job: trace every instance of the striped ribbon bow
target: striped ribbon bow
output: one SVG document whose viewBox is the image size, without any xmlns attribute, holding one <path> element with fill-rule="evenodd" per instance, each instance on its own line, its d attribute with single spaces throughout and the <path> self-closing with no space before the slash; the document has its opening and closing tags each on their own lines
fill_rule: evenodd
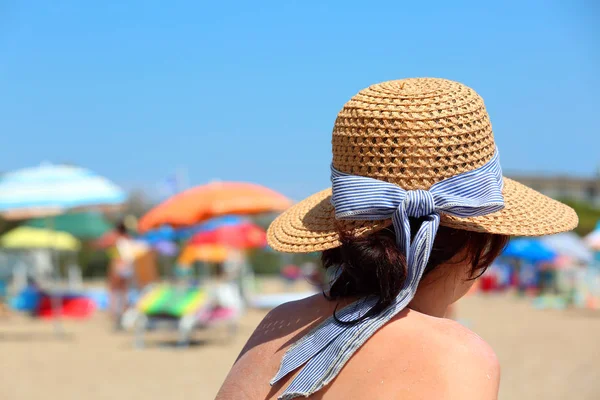
<svg viewBox="0 0 600 400">
<path fill-rule="evenodd" d="M 399 247 L 407 256 L 408 275 L 403 287 L 392 305 L 377 315 L 363 319 L 351 325 L 341 324 L 331 317 L 326 320 L 290 347 L 283 358 L 278 372 L 271 382 L 271 386 L 297 368 L 304 366 L 279 398 L 283 400 L 309 396 L 328 384 L 335 377 L 352 354 L 378 329 L 406 307 L 415 295 L 418 285 L 428 261 L 440 220 L 440 212 L 460 217 L 469 217 L 486 215 L 501 210 L 504 206 L 502 193 L 503 179 L 497 151 L 491 160 L 480 168 L 460 174 L 434 184 L 429 190 L 407 191 L 393 184 L 371 178 L 346 174 L 332 168 L 332 201 L 337 219 L 358 220 L 377 220 L 392 219 Z M 357 301 L 341 310 L 337 315 L 339 321 L 353 321 L 365 315 L 378 301 L 372 296 Z M 411 242 L 410 217 L 422 218 L 423 222 Z"/>
</svg>

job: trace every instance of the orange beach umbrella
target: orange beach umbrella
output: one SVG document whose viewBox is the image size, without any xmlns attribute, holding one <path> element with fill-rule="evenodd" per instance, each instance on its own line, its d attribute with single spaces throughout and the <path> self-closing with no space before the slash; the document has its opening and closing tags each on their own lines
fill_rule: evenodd
<svg viewBox="0 0 600 400">
<path fill-rule="evenodd" d="M 152 209 L 139 220 L 139 231 L 143 233 L 166 224 L 175 227 L 182 227 L 194 225 L 214 217 L 233 214 L 240 215 L 246 215 L 282 211 L 286 209 L 291 205 L 291 201 L 283 195 L 265 187 L 256 184 L 232 182 L 216 182 L 189 189 L 174 196 Z"/>
<path fill-rule="evenodd" d="M 230 253 L 228 249 L 221 245 L 212 245 L 191 246 L 189 244 L 183 251 L 177 261 L 179 265 L 188 266 L 197 261 L 218 263 L 226 261 Z"/>
</svg>

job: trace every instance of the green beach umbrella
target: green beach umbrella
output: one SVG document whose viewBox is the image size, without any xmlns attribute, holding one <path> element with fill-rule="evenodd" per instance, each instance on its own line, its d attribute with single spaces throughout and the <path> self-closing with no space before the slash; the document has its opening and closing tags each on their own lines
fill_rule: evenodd
<svg viewBox="0 0 600 400">
<path fill-rule="evenodd" d="M 53 217 L 51 222 L 46 218 L 38 218 L 29 220 L 25 222 L 25 226 L 44 229 L 50 226 L 57 231 L 66 232 L 80 239 L 88 240 L 97 239 L 112 229 L 112 225 L 108 223 L 100 213 L 94 212 L 82 212 L 76 213 L 63 214 Z"/>
</svg>

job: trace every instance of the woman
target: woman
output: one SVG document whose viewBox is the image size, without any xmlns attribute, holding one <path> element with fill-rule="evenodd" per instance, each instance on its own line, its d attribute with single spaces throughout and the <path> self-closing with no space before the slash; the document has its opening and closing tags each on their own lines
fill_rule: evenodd
<svg viewBox="0 0 600 400">
<path fill-rule="evenodd" d="M 336 120 L 333 131 L 332 188 L 309 197 L 278 217 L 268 230 L 269 244 L 276 250 L 288 252 L 322 252 L 323 267 L 337 270 L 329 293 L 280 306 L 269 313 L 250 338 L 216 397 L 220 399 L 391 399 L 497 399 L 500 370 L 494 351 L 481 338 L 453 321 L 443 318 L 449 306 L 463 296 L 502 250 L 510 235 L 544 235 L 573 229 L 578 223 L 575 211 L 503 176 L 490 123 L 482 99 L 471 89 L 459 83 L 441 79 L 420 78 L 381 83 L 362 90 L 343 107 Z"/>
<path fill-rule="evenodd" d="M 116 257 L 111 261 L 109 277 L 109 284 L 111 309 L 116 330 L 122 329 L 121 320 L 124 313 L 128 305 L 127 297 L 132 281 L 134 273 L 135 251 L 135 245 L 134 241 L 129 234 L 128 230 L 124 222 L 119 222 L 115 227 L 116 237 L 115 241 Z"/>
</svg>

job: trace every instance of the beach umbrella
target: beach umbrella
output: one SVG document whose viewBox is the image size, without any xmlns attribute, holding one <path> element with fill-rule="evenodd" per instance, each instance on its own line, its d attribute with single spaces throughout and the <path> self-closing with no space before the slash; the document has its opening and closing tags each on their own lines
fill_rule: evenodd
<svg viewBox="0 0 600 400">
<path fill-rule="evenodd" d="M 79 212 L 59 215 L 53 218 L 53 229 L 57 231 L 66 232 L 78 238 L 86 240 L 97 239 L 101 237 L 113 228 L 106 220 L 101 213 L 90 211 L 88 212 Z M 26 221 L 23 225 L 38 228 L 47 228 L 48 222 L 46 218 L 37 218 Z"/>
<path fill-rule="evenodd" d="M 202 223 L 201 223 L 190 229 L 193 229 L 193 234 L 191 235 L 201 232 L 212 231 L 223 227 L 227 227 L 240 225 L 251 221 L 248 218 L 236 215 L 226 215 L 221 217 L 216 217 Z M 188 229 L 185 228 L 181 230 L 187 231 Z"/>
<path fill-rule="evenodd" d="M 156 229 L 153 229 L 139 236 L 139 238 L 149 243 L 154 243 L 164 241 L 172 241 L 187 240 L 196 233 L 210 231 L 225 226 L 232 226 L 241 224 L 248 221 L 247 218 L 231 215 L 214 218 L 207 221 L 190 227 L 174 228 L 168 225 L 164 225 Z"/>
<path fill-rule="evenodd" d="M 176 227 L 188 227 L 208 220 L 212 218 L 227 215 L 248 215 L 272 212 L 283 211 L 291 205 L 291 201 L 283 195 L 265 187 L 256 184 L 231 182 L 216 182 L 189 189 L 172 197 L 151 210 L 139 220 L 139 231 L 144 232 L 165 225 Z"/>
<path fill-rule="evenodd" d="M 267 246 L 266 232 L 260 227 L 250 222 L 247 222 L 239 225 L 223 226 L 210 231 L 199 232 L 191 238 L 189 244 L 193 246 L 211 244 L 217 244 L 232 248 L 243 250 L 243 249 L 260 248 Z"/>
<path fill-rule="evenodd" d="M 551 250 L 561 256 L 565 256 L 569 258 L 585 264 L 592 262 L 594 258 L 593 252 L 577 234 L 573 232 L 565 232 L 557 234 L 546 236 L 539 238 L 540 241 Z"/>
<path fill-rule="evenodd" d="M 177 240 L 177 233 L 175 229 L 169 226 L 163 226 L 156 229 L 149 231 L 144 234 L 139 236 L 138 238 L 150 244 L 158 243 L 168 241 L 172 241 Z"/>
<path fill-rule="evenodd" d="M 534 238 L 517 238 L 511 240 L 503 252 L 502 255 L 506 257 L 510 257 L 522 259 L 533 263 L 542 262 L 551 262 L 558 254 L 549 248 L 538 239 Z"/>
<path fill-rule="evenodd" d="M 220 245 L 209 245 L 191 246 L 189 245 L 185 247 L 177 261 L 181 265 L 190 265 L 196 262 L 218 263 L 225 262 L 228 258 L 230 251 L 227 247 Z"/>
<path fill-rule="evenodd" d="M 7 249 L 18 249 L 22 250 L 39 249 L 52 249 L 60 251 L 70 251 L 74 252 L 80 250 L 80 244 L 79 240 L 69 233 L 31 227 L 21 226 L 10 231 L 0 237 L 0 246 Z"/>
<path fill-rule="evenodd" d="M 125 193 L 111 182 L 87 169 L 74 166 L 45 164 L 38 167 L 22 169 L 4 174 L 0 178 L 0 215 L 8 219 L 21 219 L 50 216 L 59 214 L 69 211 L 87 209 L 110 209 L 122 205 L 126 199 Z"/>
</svg>

